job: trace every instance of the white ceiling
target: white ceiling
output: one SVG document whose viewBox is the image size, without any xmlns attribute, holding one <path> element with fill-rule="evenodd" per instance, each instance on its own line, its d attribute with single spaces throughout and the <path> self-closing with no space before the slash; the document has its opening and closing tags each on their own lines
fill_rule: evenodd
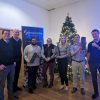
<svg viewBox="0 0 100 100">
<path fill-rule="evenodd" d="M 49 11 L 50 11 L 57 8 L 63 7 L 68 5 L 73 4 L 77 2 L 84 1 L 82 0 L 23 0 L 27 2 L 38 6 Z"/>
</svg>

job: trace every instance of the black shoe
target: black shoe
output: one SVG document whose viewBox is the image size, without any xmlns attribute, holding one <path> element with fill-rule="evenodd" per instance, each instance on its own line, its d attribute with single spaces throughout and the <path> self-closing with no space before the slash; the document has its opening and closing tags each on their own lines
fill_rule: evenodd
<svg viewBox="0 0 100 100">
<path fill-rule="evenodd" d="M 18 91 L 15 89 L 13 89 L 14 94 L 16 92 Z"/>
<path fill-rule="evenodd" d="M 27 85 L 23 85 L 23 88 L 27 89 L 29 87 Z"/>
<path fill-rule="evenodd" d="M 53 87 L 53 83 L 50 83 L 48 86 L 48 88 L 52 88 Z"/>
<path fill-rule="evenodd" d="M 13 90 L 14 93 L 18 91 L 22 91 L 22 88 L 18 87 L 15 88 L 15 86 Z"/>
<path fill-rule="evenodd" d="M 18 87 L 15 89 L 18 91 L 22 91 L 22 88 Z"/>
<path fill-rule="evenodd" d="M 31 94 L 33 94 L 33 90 L 31 89 L 30 88 L 28 92 Z"/>
<path fill-rule="evenodd" d="M 85 95 L 85 91 L 84 88 L 81 88 L 81 94 L 84 95 Z"/>
<path fill-rule="evenodd" d="M 73 93 L 77 92 L 77 88 L 75 87 L 74 86 L 71 92 L 72 93 Z"/>
<path fill-rule="evenodd" d="M 38 88 L 35 86 L 33 86 L 34 91 L 36 89 Z"/>
<path fill-rule="evenodd" d="M 25 84 L 24 86 L 23 84 L 23 88 L 26 88 Z"/>
<path fill-rule="evenodd" d="M 100 94 L 93 94 L 92 97 L 92 99 L 96 99 L 99 95 Z"/>
<path fill-rule="evenodd" d="M 14 98 L 17 100 L 19 99 L 19 97 L 15 95 Z"/>
<path fill-rule="evenodd" d="M 9 99 L 7 100 L 18 100 L 20 99 L 16 96 L 12 96 L 7 98 Z"/>
<path fill-rule="evenodd" d="M 48 82 L 46 82 L 43 84 L 43 88 L 48 87 Z"/>
</svg>

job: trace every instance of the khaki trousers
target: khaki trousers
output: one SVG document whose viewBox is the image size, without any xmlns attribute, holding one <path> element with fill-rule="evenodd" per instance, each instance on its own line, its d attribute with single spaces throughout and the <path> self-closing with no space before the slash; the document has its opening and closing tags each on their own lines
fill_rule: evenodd
<svg viewBox="0 0 100 100">
<path fill-rule="evenodd" d="M 84 88 L 84 85 L 85 85 L 85 62 L 84 61 L 79 63 L 80 62 L 72 61 L 72 71 L 73 71 L 73 87 L 76 87 L 77 88 L 78 87 L 77 84 L 78 84 L 78 79 L 80 78 L 80 86 L 81 88 Z M 78 72 L 79 72 L 80 77 L 78 76 Z M 78 77 L 79 77 L 79 78 Z"/>
</svg>

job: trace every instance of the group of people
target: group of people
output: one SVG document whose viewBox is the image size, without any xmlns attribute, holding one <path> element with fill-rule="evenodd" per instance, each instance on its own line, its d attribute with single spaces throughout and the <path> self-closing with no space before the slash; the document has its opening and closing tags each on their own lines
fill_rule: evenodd
<svg viewBox="0 0 100 100">
<path fill-rule="evenodd" d="M 74 93 L 76 93 L 78 89 L 77 88 L 78 80 L 78 76 L 77 72 L 81 73 L 80 74 L 80 84 L 81 94 L 84 95 L 85 95 L 85 58 L 87 54 L 87 60 L 90 70 L 92 78 L 93 87 L 94 89 L 94 93 L 92 96 L 93 99 L 97 98 L 99 95 L 98 85 L 97 78 L 97 70 L 98 68 L 100 74 L 100 60 L 99 62 L 100 56 L 100 45 L 99 30 L 95 29 L 91 31 L 91 33 L 93 37 L 93 41 L 88 44 L 88 49 L 86 50 L 83 48 L 82 47 L 80 40 L 80 36 L 79 34 L 75 34 L 73 40 L 73 44 L 69 46 L 66 40 L 66 36 L 62 35 L 61 37 L 60 35 L 60 42 L 59 42 L 56 47 L 52 42 L 52 39 L 50 38 L 47 39 L 47 44 L 43 44 L 43 46 L 41 49 L 37 44 L 37 42 L 35 38 L 33 37 L 30 44 L 25 47 L 24 52 L 24 57 L 28 71 L 28 91 L 29 93 L 33 93 L 36 88 L 36 82 L 37 72 L 39 67 L 41 63 L 41 57 L 43 61 L 42 66 L 43 64 L 43 88 L 48 87 L 48 88 L 52 88 L 54 85 L 54 75 L 55 59 L 57 60 L 58 68 L 59 75 L 61 84 L 60 89 L 61 90 L 65 89 L 67 92 L 69 88 L 68 77 L 67 78 L 68 61 L 70 56 L 72 59 L 73 82 L 73 87 L 71 92 Z M 19 87 L 18 86 L 18 81 L 20 70 L 22 53 L 21 55 L 21 40 L 19 37 L 19 31 L 17 30 L 13 30 L 13 37 L 10 38 L 10 32 L 9 30 L 6 30 L 2 31 L 2 38 L 0 41 L 0 100 L 4 100 L 4 90 L 6 78 L 7 78 L 8 98 L 8 100 L 12 100 L 19 99 L 13 95 L 16 91 L 20 91 L 23 90 Z M 49 73 L 50 77 L 48 81 L 47 73 L 48 67 L 49 69 Z"/>
</svg>

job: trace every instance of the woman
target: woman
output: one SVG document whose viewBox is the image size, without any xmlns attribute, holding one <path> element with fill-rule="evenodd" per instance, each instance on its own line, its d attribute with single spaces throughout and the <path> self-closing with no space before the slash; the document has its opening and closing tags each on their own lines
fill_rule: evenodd
<svg viewBox="0 0 100 100">
<path fill-rule="evenodd" d="M 61 90 L 65 88 L 65 90 L 68 90 L 68 80 L 67 75 L 68 61 L 68 56 L 69 48 L 66 42 L 66 36 L 62 35 L 60 38 L 60 43 L 58 43 L 56 51 L 57 51 L 56 57 L 58 62 L 58 69 L 61 80 L 61 87 L 60 88 Z M 65 87 L 64 85 L 65 83 Z"/>
</svg>

